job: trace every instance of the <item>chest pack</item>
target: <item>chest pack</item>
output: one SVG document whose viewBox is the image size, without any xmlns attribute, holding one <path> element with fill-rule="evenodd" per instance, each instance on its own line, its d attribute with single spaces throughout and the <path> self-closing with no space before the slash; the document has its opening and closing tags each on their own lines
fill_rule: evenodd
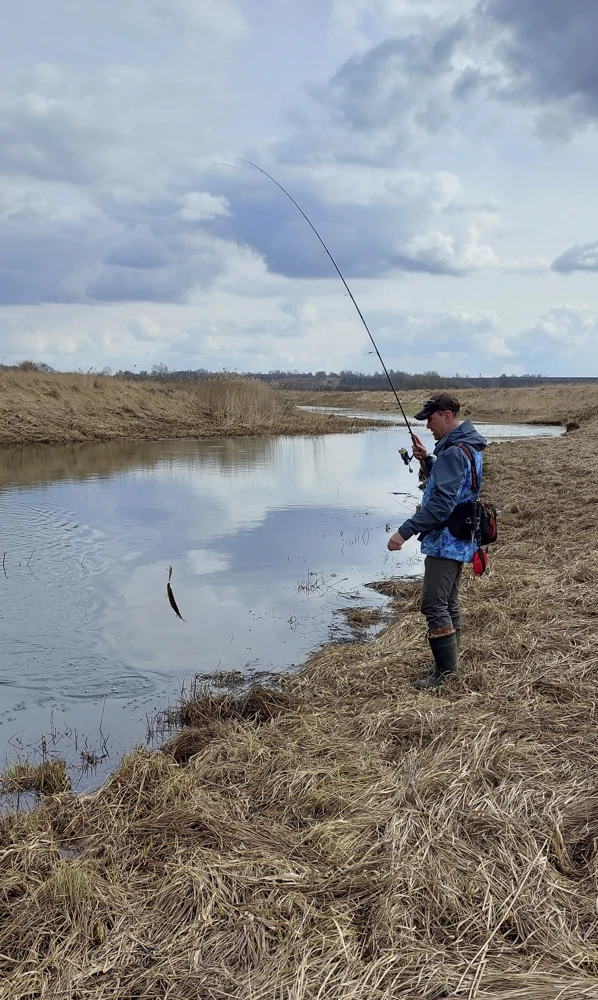
<svg viewBox="0 0 598 1000">
<path fill-rule="evenodd" d="M 478 498 L 458 504 L 443 523 L 443 527 L 447 528 L 455 538 L 465 541 L 476 541 L 481 562 L 487 562 L 487 557 L 482 551 L 482 546 L 487 546 L 496 542 L 498 534 L 497 527 L 497 512 L 494 506 Z M 479 481 L 474 458 L 469 448 L 463 444 L 456 445 L 464 451 L 470 463 L 472 479 L 472 490 L 475 494 L 479 494 Z"/>
</svg>

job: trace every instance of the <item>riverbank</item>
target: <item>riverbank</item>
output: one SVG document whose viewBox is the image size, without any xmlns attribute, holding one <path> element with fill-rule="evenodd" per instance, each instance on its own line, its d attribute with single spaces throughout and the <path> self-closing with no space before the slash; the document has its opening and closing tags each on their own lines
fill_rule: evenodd
<svg viewBox="0 0 598 1000">
<path fill-rule="evenodd" d="M 137 382 L 90 374 L 36 372 L 5 369 L 0 371 L 0 447 L 40 444 L 63 444 L 105 441 L 180 439 L 189 438 L 291 435 L 358 432 L 364 430 L 364 421 L 298 411 L 294 403 L 260 381 L 229 375 L 219 375 L 198 383 L 184 384 L 149 380 Z"/>
<path fill-rule="evenodd" d="M 411 684 L 428 662 L 416 583 L 393 585 L 395 621 L 372 643 L 325 647 L 278 690 L 204 697 L 199 690 L 172 714 L 183 726 L 158 754 L 140 750 L 126 757 L 105 786 L 91 796 L 53 795 L 32 811 L 0 820 L 0 997 L 108 1000 L 135 997 L 365 1000 L 423 997 L 491 997 L 503 1000 L 576 1000 L 598 995 L 597 892 L 598 793 L 594 766 L 598 756 L 598 623 L 594 595 L 598 580 L 597 421 L 561 438 L 515 442 L 489 449 L 484 490 L 501 508 L 500 541 L 491 554 L 492 574 L 477 581 L 466 571 L 463 652 L 460 674 L 439 693 L 416 693 Z"/>
<path fill-rule="evenodd" d="M 462 405 L 462 414 L 481 421 L 509 423 L 522 423 L 559 424 L 578 423 L 598 418 L 598 384 L 588 383 L 572 385 L 551 385 L 526 388 L 496 388 L 460 390 L 456 393 Z M 351 392 L 347 391 L 319 392 L 306 392 L 287 390 L 277 390 L 282 397 L 297 405 L 331 406 L 373 412 L 397 412 L 396 400 L 392 392 Z M 399 392 L 402 404 L 408 416 L 415 414 L 432 390 Z"/>
</svg>

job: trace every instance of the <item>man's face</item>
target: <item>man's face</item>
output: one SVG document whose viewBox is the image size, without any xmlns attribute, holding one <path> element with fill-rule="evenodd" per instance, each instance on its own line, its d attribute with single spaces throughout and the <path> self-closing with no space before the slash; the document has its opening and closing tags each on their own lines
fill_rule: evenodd
<svg viewBox="0 0 598 1000">
<path fill-rule="evenodd" d="M 431 414 L 427 421 L 427 427 L 431 432 L 436 441 L 441 440 L 449 431 L 454 416 L 452 412 L 448 410 L 436 411 Z"/>
</svg>

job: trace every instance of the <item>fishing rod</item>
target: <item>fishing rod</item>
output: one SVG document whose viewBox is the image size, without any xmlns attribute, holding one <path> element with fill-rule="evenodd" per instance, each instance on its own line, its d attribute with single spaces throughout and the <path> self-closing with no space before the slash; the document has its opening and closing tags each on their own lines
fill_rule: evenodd
<svg viewBox="0 0 598 1000">
<path fill-rule="evenodd" d="M 416 440 L 409 421 L 388 371 L 371 332 L 359 306 L 347 282 L 331 252 L 311 221 L 298 203 L 279 181 L 264 169 L 248 159 L 240 158 L 242 163 L 246 163 L 261 173 L 274 183 L 292 203 L 310 227 L 322 246 L 341 280 L 364 326 L 381 364 L 404 420 L 412 441 L 412 445 L 416 447 Z M 398 450 L 403 461 L 412 473 L 410 462 L 414 456 L 408 454 L 407 449 L 403 448 Z M 423 461 L 419 461 L 421 468 L 427 478 L 428 472 Z"/>
</svg>

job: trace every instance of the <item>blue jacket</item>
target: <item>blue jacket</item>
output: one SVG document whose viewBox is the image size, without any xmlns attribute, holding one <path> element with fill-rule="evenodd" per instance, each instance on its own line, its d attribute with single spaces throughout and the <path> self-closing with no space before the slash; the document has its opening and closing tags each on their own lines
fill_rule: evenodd
<svg viewBox="0 0 598 1000">
<path fill-rule="evenodd" d="M 399 531 L 403 538 L 408 539 L 418 532 L 422 537 L 422 553 L 436 557 L 451 559 L 461 562 L 471 562 L 477 547 L 476 542 L 457 540 L 447 528 L 440 527 L 457 504 L 478 498 L 482 478 L 483 452 L 487 442 L 478 432 L 470 420 L 466 420 L 438 442 L 434 450 L 434 455 L 426 459 L 429 475 L 420 510 L 400 526 Z M 471 467 L 468 457 L 459 444 L 466 444 L 474 458 L 478 480 L 478 493 L 473 493 Z"/>
</svg>

